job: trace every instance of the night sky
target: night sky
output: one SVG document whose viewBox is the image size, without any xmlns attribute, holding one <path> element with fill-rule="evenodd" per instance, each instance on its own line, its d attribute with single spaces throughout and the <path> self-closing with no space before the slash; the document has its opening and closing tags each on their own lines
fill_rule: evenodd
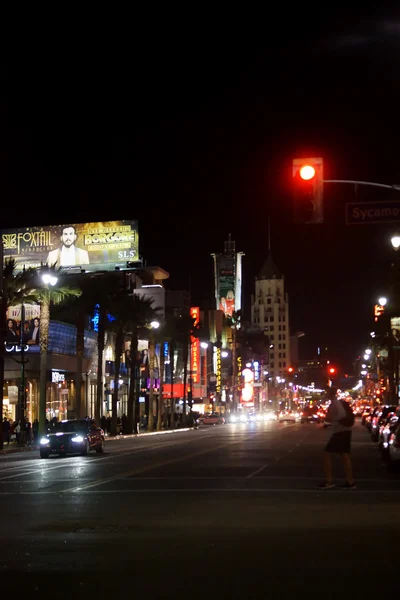
<svg viewBox="0 0 400 600">
<path fill-rule="evenodd" d="M 388 238 L 396 226 L 345 226 L 345 203 L 350 201 L 386 199 L 384 192 L 336 185 L 325 186 L 325 223 L 319 226 L 299 226 L 292 223 L 289 167 L 294 156 L 315 155 L 324 157 L 325 178 L 354 179 L 400 184 L 399 133 L 400 20 L 388 15 L 345 17 L 339 9 L 312 21 L 295 16 L 289 24 L 282 16 L 261 35 L 259 28 L 214 28 L 213 32 L 187 27 L 182 34 L 167 28 L 145 30 L 122 42 L 87 45 L 82 52 L 75 46 L 56 52 L 47 51 L 40 57 L 26 53 L 23 62 L 3 66 L 0 71 L 8 93 L 2 100 L 1 174 L 3 182 L 2 227 L 138 218 L 141 252 L 148 264 L 158 264 L 170 272 L 169 288 L 191 288 L 194 303 L 204 307 L 212 303 L 212 252 L 222 252 L 225 238 L 231 233 L 238 250 L 244 251 L 244 311 L 249 313 L 255 278 L 268 254 L 267 223 L 271 217 L 272 256 L 285 275 L 290 301 L 291 330 L 306 332 L 301 341 L 302 358 L 315 355 L 317 346 L 329 346 L 331 358 L 347 370 L 367 339 L 371 329 L 373 301 L 385 288 L 393 252 Z"/>
</svg>

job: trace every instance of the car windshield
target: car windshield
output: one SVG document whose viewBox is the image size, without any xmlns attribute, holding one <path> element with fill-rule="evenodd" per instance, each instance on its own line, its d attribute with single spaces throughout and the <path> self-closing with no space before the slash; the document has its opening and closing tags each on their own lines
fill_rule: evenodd
<svg viewBox="0 0 400 600">
<path fill-rule="evenodd" d="M 49 429 L 49 433 L 65 432 L 86 432 L 88 429 L 88 424 L 86 420 L 75 420 L 71 421 L 63 421 L 54 423 L 54 425 L 50 424 Z"/>
</svg>

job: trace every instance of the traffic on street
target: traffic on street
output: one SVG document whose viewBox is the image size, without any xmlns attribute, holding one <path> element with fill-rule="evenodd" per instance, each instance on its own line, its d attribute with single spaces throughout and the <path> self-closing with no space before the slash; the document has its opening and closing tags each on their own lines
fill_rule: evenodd
<svg viewBox="0 0 400 600">
<path fill-rule="evenodd" d="M 8 517 L 3 522 L 1 568 L 4 576 L 13 579 L 24 573 L 26 577 L 26 590 L 45 590 L 62 580 L 64 590 L 101 583 L 102 591 L 125 591 L 127 584 L 126 569 L 134 579 L 136 590 L 161 593 L 170 573 L 169 554 L 174 553 L 177 569 L 186 580 L 195 580 L 194 593 L 205 585 L 217 585 L 228 593 L 242 590 L 248 593 L 273 577 L 273 586 L 283 585 L 288 592 L 300 585 L 314 585 L 339 569 L 343 561 L 352 563 L 352 574 L 360 591 L 371 587 L 364 577 L 370 568 L 378 569 L 383 578 L 390 574 L 390 568 L 382 554 L 376 551 L 385 535 L 386 543 L 391 543 L 392 524 L 397 520 L 400 480 L 389 472 L 363 426 L 357 421 L 353 433 L 353 466 L 357 484 L 357 490 L 343 491 L 338 487 L 324 492 L 316 488 L 322 477 L 322 452 L 328 434 L 322 426 L 310 423 L 269 421 L 220 425 L 175 433 L 106 441 L 104 453 L 41 460 L 38 450 L 0 456 L 0 511 Z M 220 579 L 223 567 L 238 563 L 237 576 Z M 339 462 L 335 467 L 335 481 L 339 484 L 344 477 Z M 160 575 L 152 579 L 154 571 Z"/>
</svg>

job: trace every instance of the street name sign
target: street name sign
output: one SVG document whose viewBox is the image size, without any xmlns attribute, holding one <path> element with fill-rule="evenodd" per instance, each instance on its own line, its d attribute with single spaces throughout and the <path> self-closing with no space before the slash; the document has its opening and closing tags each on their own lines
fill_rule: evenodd
<svg viewBox="0 0 400 600">
<path fill-rule="evenodd" d="M 346 225 L 367 224 L 391 223 L 400 222 L 400 200 L 396 201 L 390 201 L 368 202 L 359 203 L 355 202 L 346 204 Z"/>
</svg>

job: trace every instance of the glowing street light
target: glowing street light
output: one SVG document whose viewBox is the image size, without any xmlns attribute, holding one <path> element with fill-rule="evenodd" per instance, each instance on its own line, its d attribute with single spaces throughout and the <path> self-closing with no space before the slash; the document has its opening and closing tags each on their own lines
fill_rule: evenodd
<svg viewBox="0 0 400 600">
<path fill-rule="evenodd" d="M 201 348 L 203 349 L 207 349 L 209 345 L 208 342 L 204 341 L 203 340 L 200 344 Z"/>
<path fill-rule="evenodd" d="M 391 243 L 394 250 L 398 250 L 400 247 L 400 235 L 396 234 L 391 239 Z"/>
<path fill-rule="evenodd" d="M 385 297 L 380 297 L 378 300 L 379 305 L 383 307 L 386 306 L 387 302 L 387 298 Z"/>
<path fill-rule="evenodd" d="M 160 323 L 159 322 L 154 320 L 150 323 L 150 327 L 153 329 L 158 329 L 160 327 Z"/>
</svg>

